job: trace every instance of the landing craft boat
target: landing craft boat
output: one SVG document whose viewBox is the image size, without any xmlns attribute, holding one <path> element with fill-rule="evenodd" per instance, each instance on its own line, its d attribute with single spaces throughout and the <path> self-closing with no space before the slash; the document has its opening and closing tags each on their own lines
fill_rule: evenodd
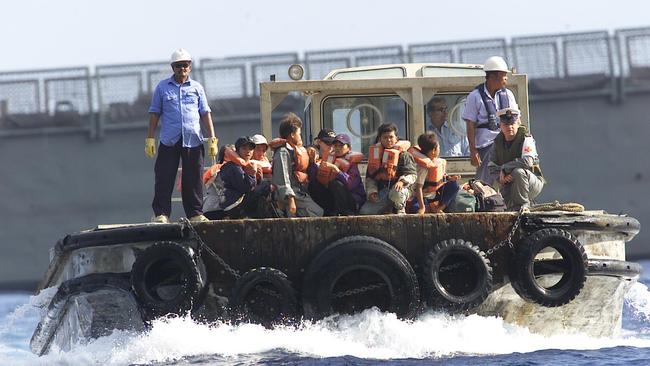
<svg viewBox="0 0 650 366">
<path fill-rule="evenodd" d="M 54 347 L 65 350 L 116 330 L 145 331 L 152 319 L 169 314 L 190 314 L 200 322 L 225 319 L 257 322 L 270 326 L 280 322 L 316 319 L 334 314 L 356 312 L 374 306 L 407 319 L 427 309 L 502 317 L 506 321 L 545 335 L 563 332 L 577 332 L 595 336 L 613 336 L 620 331 L 624 295 L 640 274 L 640 265 L 625 261 L 625 244 L 639 232 L 640 224 L 634 218 L 597 211 L 566 211 L 560 206 L 544 211 L 448 213 L 444 214 L 224 220 L 193 224 L 186 220 L 168 224 L 101 225 L 94 229 L 68 235 L 55 243 L 49 268 L 39 287 L 53 293 L 30 342 L 33 353 L 44 354 Z M 481 65 L 435 64 L 402 64 L 336 70 L 320 81 L 261 82 L 262 131 L 271 137 L 272 112 L 290 93 L 299 92 L 307 97 L 305 115 L 307 135 L 325 126 L 354 136 L 353 148 L 365 151 L 378 125 L 390 119 L 413 141 L 425 128 L 425 104 L 435 95 L 451 105 L 449 124 L 462 134 L 460 115 L 467 93 L 484 80 Z M 529 127 L 526 75 L 514 73 L 509 77 L 509 87 L 517 97 L 523 123 Z M 448 158 L 448 171 L 466 178 L 475 173 L 467 158 Z"/>
</svg>

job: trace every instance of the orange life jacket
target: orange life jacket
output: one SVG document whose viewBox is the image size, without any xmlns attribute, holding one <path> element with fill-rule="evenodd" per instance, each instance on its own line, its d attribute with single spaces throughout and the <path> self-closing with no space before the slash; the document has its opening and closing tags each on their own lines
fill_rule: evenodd
<svg viewBox="0 0 650 366">
<path fill-rule="evenodd" d="M 262 158 L 260 159 L 250 159 L 254 162 L 255 162 L 257 166 L 261 168 L 263 174 L 271 174 L 272 172 L 272 165 L 268 158 L 266 156 L 262 156 Z"/>
<path fill-rule="evenodd" d="M 362 161 L 364 157 L 362 153 L 354 152 L 350 152 L 344 156 L 340 158 L 335 158 L 333 154 L 329 156 L 325 159 L 322 159 L 317 174 L 317 181 L 323 185 L 326 186 L 333 180 L 335 179 L 337 174 L 336 170 L 331 168 L 325 164 L 321 164 L 324 161 L 334 164 L 340 170 L 347 173 L 350 168 L 352 164 L 357 164 Z"/>
<path fill-rule="evenodd" d="M 222 165 L 223 164 L 217 163 L 206 169 L 203 175 L 203 181 L 204 185 L 206 185 L 217 175 Z M 180 179 L 178 185 L 177 189 L 180 191 Z"/>
<path fill-rule="evenodd" d="M 252 160 L 246 161 L 239 156 L 236 151 L 229 149 L 225 149 L 224 156 L 224 162 L 232 162 L 242 167 L 244 167 L 252 164 L 252 165 L 256 167 L 257 172 L 256 176 L 261 176 L 262 171 L 260 167 L 257 163 L 257 161 Z M 218 163 L 213 165 L 206 170 L 203 175 L 203 181 L 204 185 L 209 184 L 219 172 L 224 163 Z M 181 190 L 180 178 L 176 188 L 180 191 Z"/>
<path fill-rule="evenodd" d="M 293 165 L 294 174 L 300 183 L 304 183 L 308 182 L 308 176 L 306 172 L 309 165 L 309 157 L 307 151 L 305 147 L 301 145 L 299 146 L 293 145 L 287 142 L 286 139 L 276 138 L 269 142 L 269 146 L 272 148 L 277 148 L 283 145 L 289 145 L 294 152 L 294 167 Z"/>
<path fill-rule="evenodd" d="M 379 181 L 391 181 L 395 180 L 399 158 L 402 153 L 408 150 L 410 146 L 410 142 L 406 140 L 401 140 L 396 143 L 394 147 L 390 149 L 384 149 L 381 143 L 374 144 L 369 147 L 369 151 L 367 171 L 369 177 Z"/>
<path fill-rule="evenodd" d="M 446 174 L 446 160 L 441 158 L 432 159 L 422 153 L 419 146 L 414 146 L 408 150 L 413 157 L 417 165 L 421 167 L 426 168 L 428 172 L 423 189 L 423 193 L 432 193 L 438 190 L 444 183 L 444 178 Z"/>
</svg>

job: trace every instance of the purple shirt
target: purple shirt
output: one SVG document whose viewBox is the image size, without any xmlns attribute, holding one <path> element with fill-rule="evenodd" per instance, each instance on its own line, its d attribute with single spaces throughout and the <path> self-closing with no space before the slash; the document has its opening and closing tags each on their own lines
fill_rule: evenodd
<svg viewBox="0 0 650 366">
<path fill-rule="evenodd" d="M 161 81 L 157 86 L 154 92 L 148 113 L 155 113 L 161 116 L 160 142 L 167 146 L 173 146 L 182 137 L 182 147 L 195 147 L 203 144 L 203 137 L 200 124 L 201 116 L 211 112 L 204 90 L 201 84 L 189 78 L 181 85 L 172 77 Z"/>
<path fill-rule="evenodd" d="M 337 174 L 336 179 L 342 182 L 346 187 L 360 207 L 366 202 L 366 193 L 357 164 L 351 164 L 348 173 L 341 171 Z M 315 163 L 310 163 L 310 164 L 307 170 L 310 182 L 315 182 L 320 185 L 316 180 L 317 173 L 319 168 Z"/>
</svg>

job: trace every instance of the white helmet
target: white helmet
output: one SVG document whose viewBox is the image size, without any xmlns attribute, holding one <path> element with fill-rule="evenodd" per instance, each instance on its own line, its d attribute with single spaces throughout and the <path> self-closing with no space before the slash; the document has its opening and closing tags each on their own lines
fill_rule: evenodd
<svg viewBox="0 0 650 366">
<path fill-rule="evenodd" d="M 188 51 L 184 49 L 179 49 L 175 51 L 174 51 L 171 56 L 171 62 L 169 63 L 174 63 L 180 61 L 192 61 L 192 58 Z"/>
<path fill-rule="evenodd" d="M 494 71 L 509 72 L 508 67 L 505 61 L 502 57 L 498 56 L 492 56 L 487 59 L 484 64 L 483 68 L 485 72 L 492 71 Z"/>
</svg>

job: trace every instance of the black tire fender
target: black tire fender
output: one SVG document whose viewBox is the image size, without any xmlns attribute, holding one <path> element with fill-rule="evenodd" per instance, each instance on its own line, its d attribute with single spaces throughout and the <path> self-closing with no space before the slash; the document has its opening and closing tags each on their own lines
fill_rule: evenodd
<svg viewBox="0 0 650 366">
<path fill-rule="evenodd" d="M 145 249 L 137 255 L 131 271 L 131 285 L 140 306 L 148 319 L 168 314 L 182 314 L 191 310 L 197 297 L 207 282 L 204 265 L 200 259 L 195 256 L 194 251 L 190 248 L 171 241 L 156 242 Z"/>
<path fill-rule="evenodd" d="M 349 236 L 335 241 L 320 252 L 311 262 L 303 279 L 302 294 L 303 308 L 306 318 L 315 319 L 329 315 L 335 312 L 333 303 L 336 299 L 337 284 L 341 284 L 341 279 L 348 279 L 353 282 L 357 279 L 362 281 L 369 277 L 377 283 L 365 285 L 376 286 L 374 290 L 382 291 L 377 297 L 373 298 L 373 293 L 366 291 L 366 296 L 360 295 L 363 302 L 358 304 L 358 308 L 351 308 L 350 312 L 361 310 L 365 307 L 376 306 L 373 302 L 380 298 L 384 306 L 383 310 L 395 313 L 400 317 L 410 317 L 416 314 L 419 304 L 419 289 L 417 277 L 410 264 L 398 250 L 382 240 L 367 236 Z M 361 271 L 361 276 L 348 276 L 352 271 Z"/>
<path fill-rule="evenodd" d="M 512 288 L 525 300 L 549 307 L 561 306 L 570 302 L 578 295 L 583 288 L 587 273 L 587 256 L 583 246 L 570 232 L 557 228 L 546 228 L 537 231 L 528 236 L 517 246 L 511 279 Z M 558 282 L 548 287 L 542 286 L 536 279 L 536 265 L 539 273 L 544 261 L 535 261 L 536 256 L 544 249 L 550 247 L 554 249 L 562 256 L 561 260 L 555 259 L 546 262 L 564 270 L 562 276 Z M 547 269 L 546 273 L 552 272 Z"/>
<path fill-rule="evenodd" d="M 233 288 L 229 303 L 234 315 L 239 319 L 268 326 L 278 324 L 297 316 L 298 310 L 296 292 L 286 274 L 279 270 L 268 267 L 259 267 L 248 271 L 237 280 Z"/>
<path fill-rule="evenodd" d="M 471 242 L 460 239 L 448 239 L 437 243 L 425 258 L 423 280 L 426 299 L 428 304 L 435 308 L 442 308 L 453 311 L 465 311 L 473 308 L 481 304 L 491 292 L 493 287 L 493 271 L 487 255 Z"/>
</svg>

